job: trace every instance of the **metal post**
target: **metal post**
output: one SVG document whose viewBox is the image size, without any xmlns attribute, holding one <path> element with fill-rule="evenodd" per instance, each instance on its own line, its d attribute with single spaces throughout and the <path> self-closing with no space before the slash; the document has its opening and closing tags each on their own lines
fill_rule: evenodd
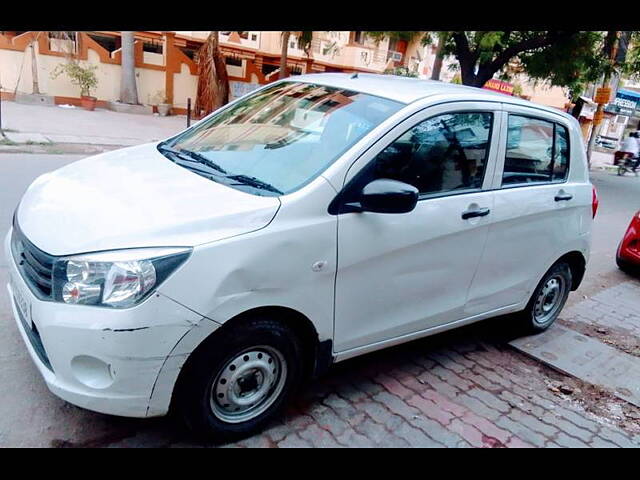
<svg viewBox="0 0 640 480">
<path fill-rule="evenodd" d="M 191 98 L 188 98 L 187 103 L 187 128 L 191 127 L 190 126 L 191 114 Z"/>
<path fill-rule="evenodd" d="M 0 136 L 4 136 L 3 130 L 2 129 L 2 83 L 0 78 Z"/>
</svg>

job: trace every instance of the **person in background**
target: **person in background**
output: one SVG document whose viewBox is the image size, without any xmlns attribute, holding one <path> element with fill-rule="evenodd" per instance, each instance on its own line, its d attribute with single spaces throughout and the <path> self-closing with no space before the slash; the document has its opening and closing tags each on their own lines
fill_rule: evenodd
<svg viewBox="0 0 640 480">
<path fill-rule="evenodd" d="M 634 172 L 637 168 L 640 161 L 640 131 L 635 131 L 631 132 L 623 142 L 620 149 L 624 154 L 622 158 L 624 160 L 631 158 L 632 162 L 631 166 Z"/>
</svg>

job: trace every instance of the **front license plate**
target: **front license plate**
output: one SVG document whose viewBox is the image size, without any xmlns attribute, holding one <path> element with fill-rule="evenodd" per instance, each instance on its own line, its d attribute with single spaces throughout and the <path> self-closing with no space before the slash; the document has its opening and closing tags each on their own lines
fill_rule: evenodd
<svg viewBox="0 0 640 480">
<path fill-rule="evenodd" d="M 31 307 L 30 303 L 22 292 L 16 281 L 11 277 L 11 285 L 15 302 L 27 326 L 31 329 Z"/>
</svg>

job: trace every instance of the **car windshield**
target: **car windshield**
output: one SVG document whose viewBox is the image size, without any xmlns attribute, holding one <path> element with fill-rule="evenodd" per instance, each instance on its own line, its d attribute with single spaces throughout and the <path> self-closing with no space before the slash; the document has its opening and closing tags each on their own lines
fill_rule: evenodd
<svg viewBox="0 0 640 480">
<path fill-rule="evenodd" d="M 168 158 L 178 164 L 212 180 L 258 195 L 276 196 L 293 192 L 313 180 L 343 153 L 371 130 L 403 106 L 399 102 L 344 89 L 299 82 L 282 82 L 263 89 L 202 121 L 170 140 L 159 145 L 159 150 Z"/>
</svg>

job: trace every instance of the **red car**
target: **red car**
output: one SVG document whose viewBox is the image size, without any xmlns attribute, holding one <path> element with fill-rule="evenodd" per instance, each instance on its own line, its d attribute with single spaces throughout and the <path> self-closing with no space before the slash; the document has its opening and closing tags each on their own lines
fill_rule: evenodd
<svg viewBox="0 0 640 480">
<path fill-rule="evenodd" d="M 640 211 L 634 215 L 624 236 L 617 250 L 616 261 L 620 269 L 624 271 L 628 271 L 633 270 L 640 271 Z"/>
</svg>

